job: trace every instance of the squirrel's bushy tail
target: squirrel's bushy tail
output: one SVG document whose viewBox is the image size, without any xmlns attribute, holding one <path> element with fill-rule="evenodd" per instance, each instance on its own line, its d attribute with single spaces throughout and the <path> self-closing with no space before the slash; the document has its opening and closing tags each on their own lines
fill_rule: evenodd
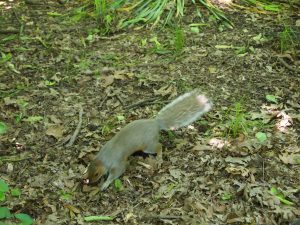
<svg viewBox="0 0 300 225">
<path fill-rule="evenodd" d="M 205 96 L 198 93 L 198 91 L 193 91 L 180 96 L 167 105 L 161 110 L 159 112 L 156 118 L 159 124 L 160 129 L 165 130 L 173 130 L 190 124 L 196 120 L 202 115 L 210 110 L 212 106 L 212 104 L 209 99 Z"/>
</svg>

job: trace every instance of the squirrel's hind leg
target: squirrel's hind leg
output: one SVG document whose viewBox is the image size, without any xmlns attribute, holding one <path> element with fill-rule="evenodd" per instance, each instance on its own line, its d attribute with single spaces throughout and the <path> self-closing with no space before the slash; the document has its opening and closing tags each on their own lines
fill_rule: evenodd
<svg viewBox="0 0 300 225">
<path fill-rule="evenodd" d="M 108 177 L 101 187 L 101 191 L 105 190 L 113 181 L 121 176 L 125 171 L 126 167 L 126 163 L 121 163 L 123 164 L 118 164 L 117 167 L 112 168 L 108 171 L 109 173 Z"/>
<path fill-rule="evenodd" d="M 146 153 L 153 154 L 157 154 L 158 166 L 159 168 L 161 165 L 163 160 L 162 159 L 162 147 L 161 143 L 157 142 L 157 143 L 149 145 L 144 151 Z"/>
</svg>

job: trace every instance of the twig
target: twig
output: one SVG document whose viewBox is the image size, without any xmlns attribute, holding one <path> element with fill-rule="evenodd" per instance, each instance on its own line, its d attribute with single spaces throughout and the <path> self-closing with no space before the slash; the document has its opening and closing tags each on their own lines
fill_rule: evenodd
<svg viewBox="0 0 300 225">
<path fill-rule="evenodd" d="M 121 38 L 127 34 L 125 33 L 120 33 L 122 34 L 118 34 L 110 37 L 102 36 L 95 37 L 101 40 L 116 40 L 120 38 Z"/>
<path fill-rule="evenodd" d="M 31 159 L 32 157 L 28 154 L 20 154 L 22 155 L 17 155 L 5 156 L 1 156 L 0 158 L 0 162 L 16 162 L 24 160 Z"/>
<path fill-rule="evenodd" d="M 105 96 L 101 103 L 100 102 L 99 108 L 102 108 L 102 106 L 106 100 L 108 96 L 106 94 Z"/>
<path fill-rule="evenodd" d="M 18 34 L 19 33 L 17 29 L 13 28 L 9 28 L 5 30 L 0 30 L 0 34 Z"/>
<path fill-rule="evenodd" d="M 80 107 L 79 116 L 79 120 L 76 128 L 72 136 L 66 146 L 68 147 L 72 146 L 76 139 L 78 135 L 81 128 L 82 122 L 83 109 L 81 105 Z"/>
<path fill-rule="evenodd" d="M 138 102 L 125 107 L 123 108 L 127 109 L 130 109 L 135 108 L 139 106 L 150 105 L 150 104 L 154 104 L 155 99 L 156 100 L 155 96 L 154 98 L 150 98 L 148 99 L 142 100 Z"/>
<path fill-rule="evenodd" d="M 145 218 L 149 218 L 154 219 L 152 218 L 157 219 L 181 219 L 184 217 L 182 216 L 168 215 L 150 215 L 148 216 L 143 217 Z"/>
<path fill-rule="evenodd" d="M 24 23 L 20 20 L 18 15 L 16 11 L 16 10 L 13 9 L 13 13 L 20 25 L 19 32 L 19 36 L 22 36 L 22 34 L 24 30 Z"/>
<path fill-rule="evenodd" d="M 123 100 L 119 95 L 116 95 L 114 96 L 118 99 L 122 106 L 126 105 L 125 104 Z"/>
<path fill-rule="evenodd" d="M 278 59 L 281 63 L 282 64 L 289 70 L 297 73 L 300 73 L 300 70 L 297 69 L 291 66 L 287 63 L 280 57 L 277 57 Z"/>
</svg>

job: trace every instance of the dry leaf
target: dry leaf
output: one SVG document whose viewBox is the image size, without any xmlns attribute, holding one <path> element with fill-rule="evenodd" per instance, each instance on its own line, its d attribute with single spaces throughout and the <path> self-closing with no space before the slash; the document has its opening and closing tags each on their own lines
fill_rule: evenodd
<svg viewBox="0 0 300 225">
<path fill-rule="evenodd" d="M 49 127 L 46 131 L 46 133 L 47 135 L 55 137 L 56 139 L 60 139 L 63 135 L 63 128 L 65 128 L 61 125 L 53 125 Z"/>
<path fill-rule="evenodd" d="M 114 80 L 114 76 L 112 75 L 108 75 L 110 76 L 104 76 L 100 79 L 103 81 L 101 85 L 101 86 L 106 87 L 111 86 L 109 85 L 113 84 Z"/>
</svg>

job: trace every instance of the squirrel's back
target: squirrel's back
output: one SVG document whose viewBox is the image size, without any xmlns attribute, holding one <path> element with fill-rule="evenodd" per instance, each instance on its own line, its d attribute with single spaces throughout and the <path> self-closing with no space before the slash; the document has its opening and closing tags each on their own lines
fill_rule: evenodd
<svg viewBox="0 0 300 225">
<path fill-rule="evenodd" d="M 156 119 L 159 124 L 160 129 L 167 130 L 173 130 L 190 124 L 196 120 L 202 115 L 207 112 L 211 109 L 212 105 L 211 101 L 205 96 L 198 93 L 198 91 L 193 91 L 180 96 L 167 105 L 161 110 L 159 112 Z"/>
</svg>

